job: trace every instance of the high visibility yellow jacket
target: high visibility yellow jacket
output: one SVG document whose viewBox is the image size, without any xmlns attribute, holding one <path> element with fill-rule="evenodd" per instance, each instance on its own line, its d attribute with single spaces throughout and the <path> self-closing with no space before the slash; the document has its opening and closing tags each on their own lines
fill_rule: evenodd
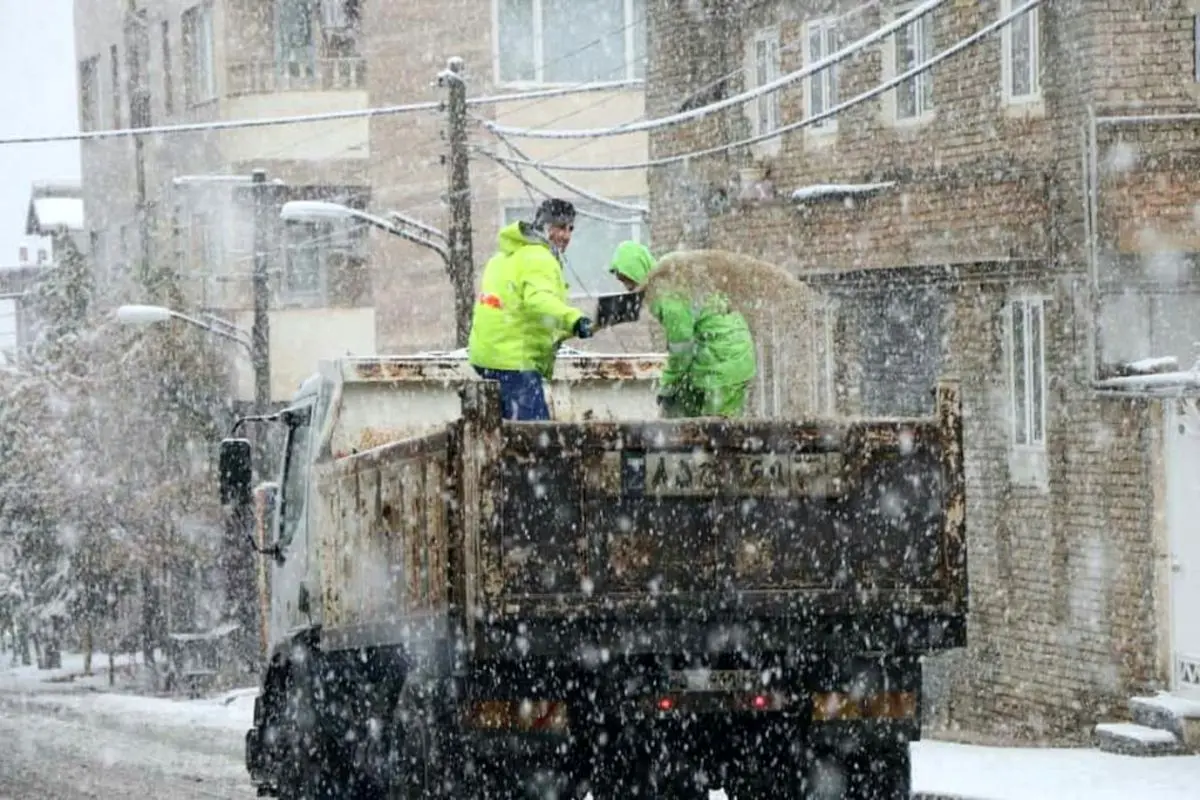
<svg viewBox="0 0 1200 800">
<path fill-rule="evenodd" d="M 504 227 L 498 234 L 498 250 L 484 267 L 479 294 L 475 305 L 468 347 L 469 361 L 474 366 L 498 370 L 526 371 L 535 370 L 548 379 L 552 374 L 556 350 L 584 314 L 567 303 L 567 285 L 563 277 L 561 263 L 548 242 L 526 223 L 516 222 Z"/>
</svg>

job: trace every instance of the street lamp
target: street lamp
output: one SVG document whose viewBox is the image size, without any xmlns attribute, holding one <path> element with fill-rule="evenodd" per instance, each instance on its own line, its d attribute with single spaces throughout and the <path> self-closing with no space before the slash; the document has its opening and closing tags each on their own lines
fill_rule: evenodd
<svg viewBox="0 0 1200 800">
<path fill-rule="evenodd" d="M 280 217 L 284 222 L 307 223 L 352 219 L 363 222 L 437 253 L 445 261 L 449 264 L 449 254 L 445 244 L 447 236 L 438 229 L 394 211 L 390 211 L 387 218 L 353 208 L 342 204 L 324 201 L 290 201 L 282 205 Z"/>
<path fill-rule="evenodd" d="M 253 354 L 252 342 L 244 332 L 229 323 L 219 326 L 165 307 L 150 305 L 123 305 L 116 310 L 116 320 L 125 325 L 144 326 L 178 320 L 205 330 L 212 334 L 235 342 L 246 349 L 248 353 Z"/>
</svg>

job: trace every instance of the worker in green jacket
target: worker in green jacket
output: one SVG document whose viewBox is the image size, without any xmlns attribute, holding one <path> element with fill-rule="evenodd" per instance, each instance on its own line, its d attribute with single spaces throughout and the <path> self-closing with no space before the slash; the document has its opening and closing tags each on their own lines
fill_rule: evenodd
<svg viewBox="0 0 1200 800">
<path fill-rule="evenodd" d="M 651 314 L 663 327 L 667 338 L 668 360 L 661 379 L 658 401 L 668 419 L 707 416 L 737 417 L 743 414 L 751 382 L 756 375 L 755 347 L 745 317 L 730 305 L 726 294 L 711 291 L 699 297 L 658 268 L 649 250 L 638 242 L 628 241 L 617 246 L 609 269 L 629 291 L 644 292 Z"/>
<path fill-rule="evenodd" d="M 532 222 L 517 221 L 503 228 L 498 234 L 498 249 L 484 267 L 478 298 L 474 308 L 468 347 L 469 361 L 482 378 L 499 382 L 504 419 L 530 421 L 551 419 L 543 388 L 543 380 L 551 378 L 556 353 L 562 342 L 573 335 L 584 340 L 592 336 L 592 323 L 582 312 L 568 305 L 561 255 L 569 245 L 574 226 L 575 208 L 569 201 L 551 198 L 540 205 Z"/>
</svg>

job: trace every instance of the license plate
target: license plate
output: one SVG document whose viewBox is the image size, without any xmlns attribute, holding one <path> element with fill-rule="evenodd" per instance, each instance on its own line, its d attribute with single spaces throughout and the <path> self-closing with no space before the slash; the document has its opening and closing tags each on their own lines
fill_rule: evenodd
<svg viewBox="0 0 1200 800">
<path fill-rule="evenodd" d="M 754 692 L 761 688 L 761 673 L 754 670 L 716 670 L 695 669 L 668 672 L 668 691 L 675 693 L 698 692 Z"/>
<path fill-rule="evenodd" d="M 711 453 L 647 453 L 644 458 L 644 491 L 646 495 L 663 496 L 713 496 L 717 495 L 748 496 L 771 495 L 825 497 L 837 496 L 841 493 L 843 462 L 842 453 L 813 453 L 717 456 Z"/>
</svg>

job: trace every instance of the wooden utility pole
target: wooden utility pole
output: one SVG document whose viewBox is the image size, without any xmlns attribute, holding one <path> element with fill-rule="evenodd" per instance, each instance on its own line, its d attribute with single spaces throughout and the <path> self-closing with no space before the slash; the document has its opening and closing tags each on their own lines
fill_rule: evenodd
<svg viewBox="0 0 1200 800">
<path fill-rule="evenodd" d="M 129 128 L 147 128 L 151 123 L 148 66 L 148 48 L 149 38 L 145 9 L 138 9 L 136 0 L 128 0 L 124 38 L 126 54 L 126 87 L 129 104 Z M 134 162 L 137 224 L 139 245 L 139 272 L 142 280 L 146 280 L 150 273 L 152 257 L 152 239 L 153 228 L 147 193 L 145 144 L 143 135 L 134 135 Z"/>
<path fill-rule="evenodd" d="M 270 223 L 271 199 L 265 170 L 255 169 L 252 173 L 252 183 L 254 210 L 254 259 L 252 277 L 253 303 L 253 319 L 251 335 L 252 364 L 255 383 L 255 414 L 266 414 L 271 403 L 270 385 L 269 324 L 268 236 Z"/>
<path fill-rule="evenodd" d="M 439 84 L 447 89 L 447 105 L 449 154 L 446 161 L 448 169 L 448 190 L 447 199 L 450 209 L 450 219 L 447 238 L 448 250 L 447 267 L 455 298 L 455 339 L 457 347 L 466 347 L 469 338 L 475 295 L 474 286 L 475 280 L 472 245 L 472 231 L 468 139 L 468 122 L 463 59 L 453 56 L 439 77 Z"/>
</svg>

